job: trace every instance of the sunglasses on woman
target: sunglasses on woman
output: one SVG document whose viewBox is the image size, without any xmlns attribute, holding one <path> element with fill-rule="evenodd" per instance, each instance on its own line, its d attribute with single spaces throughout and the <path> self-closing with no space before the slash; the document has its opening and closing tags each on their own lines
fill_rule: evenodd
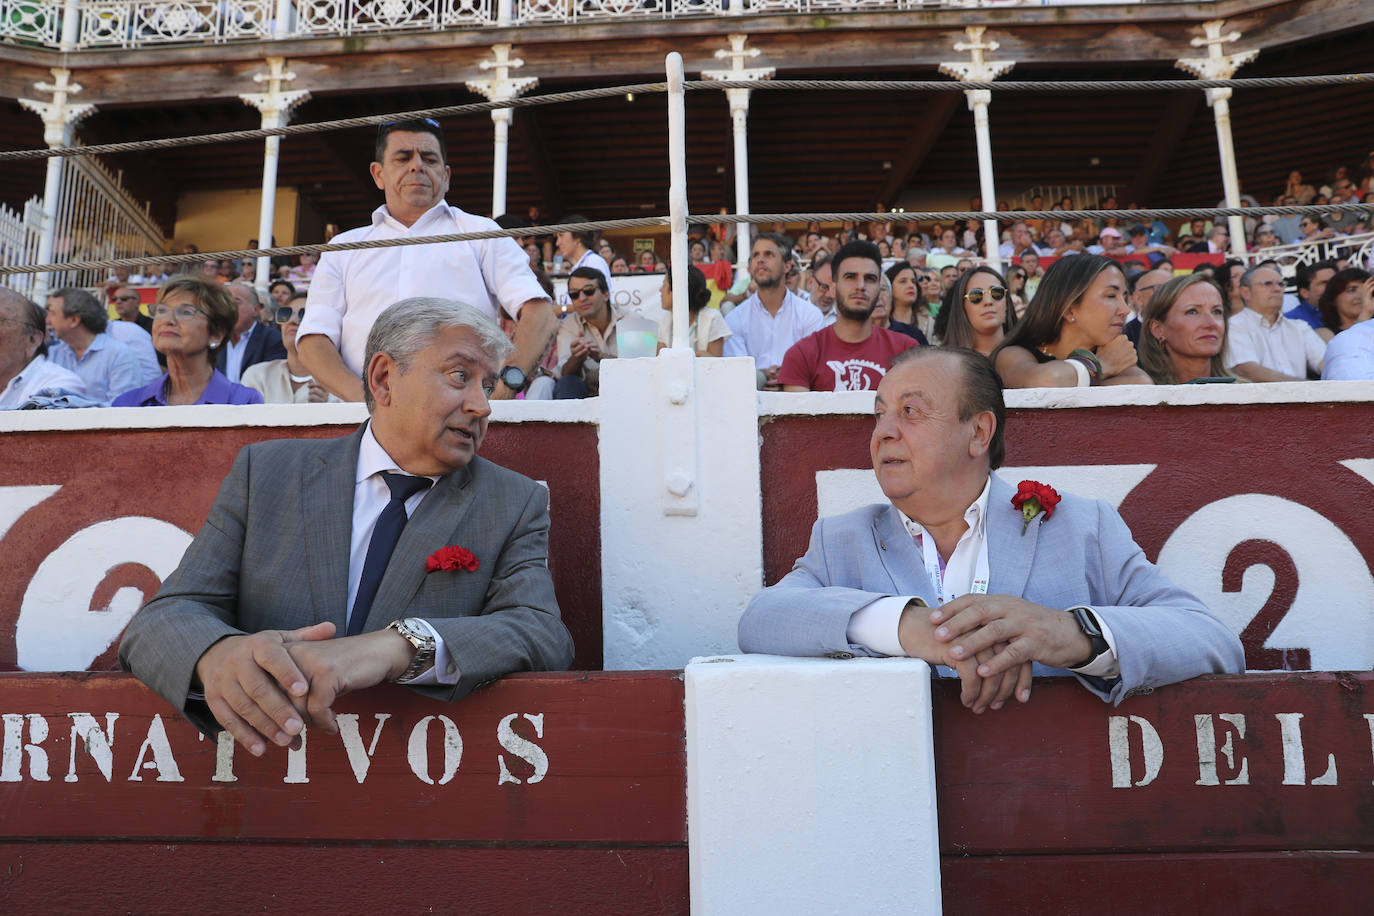
<svg viewBox="0 0 1374 916">
<path fill-rule="evenodd" d="M 1003 286 L 991 286 L 985 291 L 991 296 L 992 301 L 1002 301 L 1006 295 L 1007 291 Z M 976 305 L 983 301 L 985 289 L 974 289 L 966 292 L 965 297 L 968 301 Z"/>
<path fill-rule="evenodd" d="M 290 322 L 294 318 L 298 323 L 303 319 L 305 312 L 305 306 L 300 307 L 298 310 L 294 310 L 289 306 L 281 306 L 276 309 L 275 316 L 275 320 L 277 324 L 283 325 Z"/>
</svg>

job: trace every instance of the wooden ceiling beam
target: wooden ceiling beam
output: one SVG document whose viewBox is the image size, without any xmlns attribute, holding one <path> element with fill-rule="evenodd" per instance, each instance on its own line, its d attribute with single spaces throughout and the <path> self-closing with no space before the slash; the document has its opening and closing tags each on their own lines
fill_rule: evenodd
<svg viewBox="0 0 1374 916">
<path fill-rule="evenodd" d="M 913 117 L 911 129 L 902 146 L 902 150 L 873 199 L 889 207 L 893 207 L 900 192 L 910 185 L 936 144 L 944 134 L 946 128 L 953 115 L 961 108 L 964 101 L 962 94 L 948 93 L 934 99 Z"/>
</svg>

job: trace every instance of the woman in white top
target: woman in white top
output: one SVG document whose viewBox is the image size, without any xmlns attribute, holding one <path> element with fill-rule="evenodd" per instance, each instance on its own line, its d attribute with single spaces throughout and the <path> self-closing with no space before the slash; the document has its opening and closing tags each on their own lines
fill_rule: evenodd
<svg viewBox="0 0 1374 916">
<path fill-rule="evenodd" d="M 688 286 L 689 336 L 698 357 L 719 357 L 723 355 L 724 341 L 733 335 L 719 310 L 706 305 L 712 297 L 704 274 L 698 267 L 688 265 Z M 659 351 L 672 344 L 673 296 L 671 286 L 671 270 L 665 273 L 661 293 L 661 305 L 663 310 L 658 319 Z"/>
<path fill-rule="evenodd" d="M 299 291 L 286 303 L 275 310 L 275 321 L 280 327 L 287 358 L 257 363 L 243 372 L 241 383 L 262 393 L 265 403 L 296 403 L 339 402 L 338 398 L 332 395 L 312 377 L 297 353 L 296 338 L 300 323 L 304 315 L 307 294 Z"/>
</svg>

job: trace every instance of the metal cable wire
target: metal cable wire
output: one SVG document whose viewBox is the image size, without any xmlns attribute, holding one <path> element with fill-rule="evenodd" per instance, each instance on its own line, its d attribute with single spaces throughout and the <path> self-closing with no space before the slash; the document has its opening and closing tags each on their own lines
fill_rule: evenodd
<svg viewBox="0 0 1374 916">
<path fill-rule="evenodd" d="M 944 80 L 791 80 L 689 81 L 684 84 L 686 91 L 735 89 L 915 92 L 984 90 L 1018 92 L 1067 91 L 1115 91 L 1235 89 L 1265 89 L 1328 85 L 1347 85 L 1374 82 L 1374 73 L 1343 74 L 1210 80 L 1197 79 L 1078 81 L 1025 81 L 983 82 Z M 10 151 L 0 151 L 0 161 L 9 161 L 99 155 L 255 140 L 273 136 L 293 136 L 333 130 L 375 126 L 395 121 L 426 118 L 439 119 L 509 108 L 519 108 L 636 94 L 666 93 L 666 81 L 572 91 L 387 114 L 219 133 L 105 144 Z"/>
<path fill-rule="evenodd" d="M 703 214 L 686 217 L 687 224 L 806 222 L 848 221 L 859 222 L 914 222 L 966 220 L 1007 222 L 1028 219 L 1098 219 L 1173 220 L 1237 216 L 1250 217 L 1269 215 L 1284 216 L 1338 212 L 1374 212 L 1374 204 L 1345 204 L 1341 205 L 1245 207 L 1239 208 L 1162 208 L 1119 210 L 963 211 L 852 212 L 737 214 Z M 669 226 L 669 216 L 657 216 L 430 236 L 360 241 L 131 258 L 74 261 L 42 265 L 0 265 L 0 276 L 119 267 L 135 268 L 150 261 L 166 263 L 194 263 L 209 260 L 268 257 L 383 248 L 553 234 L 565 231 L 576 232 Z"/>
</svg>

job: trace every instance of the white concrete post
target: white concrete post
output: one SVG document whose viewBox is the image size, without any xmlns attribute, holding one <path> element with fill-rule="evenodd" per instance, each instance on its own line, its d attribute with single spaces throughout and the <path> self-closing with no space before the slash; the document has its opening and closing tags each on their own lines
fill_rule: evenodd
<svg viewBox="0 0 1374 916">
<path fill-rule="evenodd" d="M 292 14 L 292 5 L 291 0 L 276 0 L 275 14 L 272 37 L 276 39 L 283 39 L 290 36 L 290 18 Z"/>
<path fill-rule="evenodd" d="M 980 26 L 970 26 L 965 29 L 969 42 L 955 42 L 953 50 L 970 52 L 971 62 L 947 62 L 940 65 L 940 71 L 962 81 L 991 82 L 1008 71 L 1015 65 L 1015 61 L 987 61 L 983 53 L 997 50 L 1001 46 L 995 41 L 983 42 L 982 37 L 987 28 Z M 988 115 L 991 94 L 990 90 L 965 90 L 968 106 L 974 115 L 975 133 L 980 180 L 980 193 L 985 211 L 992 212 L 997 210 L 993 172 Z M 1000 269 L 1000 235 L 996 220 L 984 220 L 986 261 L 996 269 Z"/>
<path fill-rule="evenodd" d="M 80 29 L 80 23 L 79 0 L 65 0 L 63 9 L 62 24 L 59 47 L 62 52 L 70 52 L 76 50 L 79 41 Z"/>
<path fill-rule="evenodd" d="M 666 57 L 665 62 L 668 87 L 668 152 L 670 168 L 669 202 L 670 216 L 670 265 L 672 288 L 680 292 L 673 299 L 671 347 L 684 348 L 689 357 L 694 355 L 695 347 L 688 339 L 690 322 L 688 297 L 682 293 L 688 289 L 689 247 L 687 237 L 687 212 L 684 72 L 681 55 L 677 52 L 670 52 Z"/>
<path fill-rule="evenodd" d="M 917 659 L 810 659 L 755 656 L 695 659 L 685 670 L 690 907 L 694 916 L 748 914 L 939 914 L 942 908 L 929 666 Z"/>
<path fill-rule="evenodd" d="M 513 20 L 513 12 L 514 0 L 498 0 L 497 13 L 497 25 L 503 27 L 512 25 Z"/>
<path fill-rule="evenodd" d="M 280 57 L 267 57 L 268 73 L 256 73 L 253 78 L 256 83 L 268 83 L 267 92 L 240 94 L 241 100 L 260 111 L 262 128 L 267 129 L 282 126 L 289 121 L 290 110 L 310 97 L 309 92 L 302 90 L 283 90 L 283 84 L 296 80 L 296 74 L 285 69 L 285 60 Z M 259 247 L 266 248 L 272 246 L 280 141 L 281 137 L 273 136 L 265 139 L 264 159 L 258 240 Z M 255 288 L 266 291 L 271 283 L 269 256 L 259 256 L 256 263 Z"/>
<path fill-rule="evenodd" d="M 741 215 L 750 213 L 747 123 L 750 95 L 750 89 L 730 88 L 726 92 L 732 125 L 736 212 Z M 714 55 L 718 60 L 730 60 L 730 69 L 701 72 L 703 79 L 721 81 L 738 81 L 770 79 L 774 74 L 776 69 L 763 67 L 745 68 L 744 61 L 760 56 L 759 48 L 745 48 L 748 35 L 736 33 L 728 36 L 731 48 L 715 50 Z M 749 223 L 739 223 L 736 228 L 736 270 L 747 273 L 750 247 L 751 228 Z M 729 12 L 735 16 L 743 10 L 732 4 Z"/>
<path fill-rule="evenodd" d="M 1237 41 L 1240 37 L 1238 30 L 1222 36 L 1223 20 L 1212 20 L 1203 24 L 1205 37 L 1192 39 L 1190 43 L 1195 48 L 1207 47 L 1208 56 L 1204 58 L 1179 59 L 1175 65 L 1201 79 L 1219 80 L 1231 79 L 1239 67 L 1254 60 L 1259 52 L 1254 49 L 1230 55 L 1223 54 L 1223 46 Z M 1240 208 L 1240 189 L 1230 123 L 1229 102 L 1232 92 L 1231 88 L 1206 89 L 1207 102 L 1213 109 L 1218 142 L 1226 207 Z M 1232 216 L 1228 218 L 1232 257 L 1244 260 L 1246 255 L 1246 244 L 1244 220 L 1241 216 Z"/>
<path fill-rule="evenodd" d="M 490 79 L 466 81 L 466 87 L 493 102 L 506 102 L 518 97 L 538 85 L 538 78 L 511 78 L 510 72 L 524 66 L 523 59 L 510 57 L 512 46 L 506 42 L 492 46 L 493 58 L 481 61 L 479 67 L 483 70 L 495 70 L 494 76 Z M 498 217 L 507 211 L 507 175 L 509 128 L 513 113 L 509 108 L 491 110 L 490 114 L 494 125 L 493 158 L 493 183 L 491 217 Z M 509 7 L 503 7 L 501 15 L 509 15 Z"/>
<path fill-rule="evenodd" d="M 29 99 L 19 99 L 21 106 L 39 115 L 44 125 L 44 140 L 50 149 L 70 146 L 74 139 L 75 123 L 95 110 L 95 105 L 72 103 L 69 97 L 83 90 L 80 85 L 70 81 L 70 69 L 52 68 L 53 83 L 41 82 L 34 84 L 39 93 L 51 93 L 53 100 L 49 102 Z M 64 158 L 55 156 L 47 159 L 43 207 L 43 223 L 37 258 L 40 264 L 51 263 L 57 226 L 57 214 Z M 41 304 L 45 301 L 51 282 L 49 273 L 41 273 L 35 276 L 32 297 Z"/>
</svg>

